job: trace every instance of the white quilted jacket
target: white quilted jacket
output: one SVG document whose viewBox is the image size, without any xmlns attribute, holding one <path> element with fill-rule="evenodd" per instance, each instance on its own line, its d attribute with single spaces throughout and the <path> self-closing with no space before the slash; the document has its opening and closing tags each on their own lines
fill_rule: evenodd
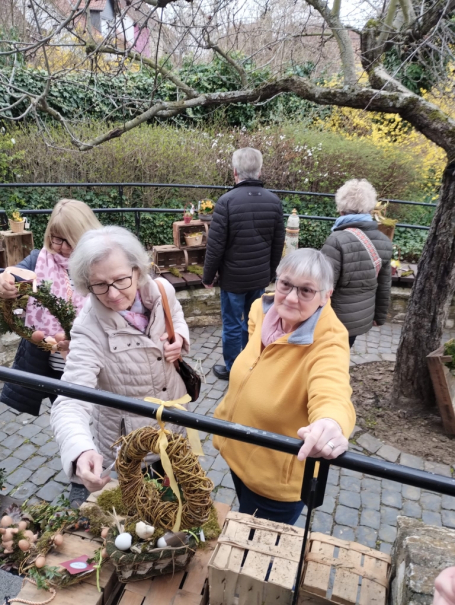
<svg viewBox="0 0 455 605">
<path fill-rule="evenodd" d="M 71 333 L 71 345 L 62 380 L 67 382 L 108 391 L 121 395 L 142 399 L 149 396 L 171 401 L 187 393 L 184 383 L 172 364 L 165 361 L 163 351 L 163 342 L 159 339 L 165 332 L 164 314 L 159 289 L 150 277 L 147 284 L 140 288 L 142 302 L 151 312 L 149 324 L 145 335 L 130 325 L 119 313 L 107 308 L 91 294 L 74 323 Z M 103 466 L 109 465 L 114 460 L 111 446 L 120 436 L 146 425 L 157 426 L 156 421 L 130 413 L 61 396 L 54 402 L 51 412 L 51 425 L 60 448 L 63 468 L 70 479 L 78 481 L 73 472 L 73 463 L 83 451 L 94 449 L 103 455 Z M 174 288 L 165 280 L 161 280 L 166 290 L 175 330 L 184 340 L 182 354 L 189 351 L 189 332 L 180 303 L 176 300 Z M 165 425 L 169 430 L 180 433 L 185 430 L 174 425 Z"/>
</svg>

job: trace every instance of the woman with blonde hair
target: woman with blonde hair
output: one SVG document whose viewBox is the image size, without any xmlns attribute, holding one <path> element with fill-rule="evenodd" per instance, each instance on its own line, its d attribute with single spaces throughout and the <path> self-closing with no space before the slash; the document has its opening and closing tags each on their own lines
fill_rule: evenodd
<svg viewBox="0 0 455 605">
<path fill-rule="evenodd" d="M 71 278 L 68 272 L 69 259 L 79 240 L 86 231 L 102 227 L 92 210 L 83 202 L 71 199 L 62 199 L 55 206 L 48 223 L 44 237 L 44 247 L 40 250 L 33 250 L 17 267 L 35 272 L 39 281 L 52 281 L 51 293 L 66 300 L 71 300 L 77 312 L 81 310 L 86 298 L 74 292 Z M 65 362 L 58 349 L 50 353 L 22 338 L 12 367 L 44 376 L 59 379 L 63 373 Z M 42 399 L 42 393 L 17 385 L 5 383 L 1 395 L 1 401 L 16 410 L 38 416 Z M 47 310 L 35 306 L 31 297 L 26 308 L 25 326 L 29 327 L 33 326 L 47 337 L 59 334 L 63 331 L 57 319 Z M 13 274 L 4 272 L 0 276 L 0 298 L 6 299 L 15 298 L 18 294 Z M 58 345 L 59 350 L 67 347 L 66 341 L 61 340 Z"/>
<path fill-rule="evenodd" d="M 335 201 L 340 216 L 335 222 L 331 234 L 321 250 L 330 260 L 334 273 L 334 291 L 332 297 L 332 306 L 338 318 L 348 330 L 350 348 L 354 343 L 356 337 L 369 331 L 373 325 L 381 325 L 385 323 L 390 299 L 391 287 L 391 271 L 392 243 L 388 237 L 379 231 L 377 222 L 373 219 L 371 213 L 377 204 L 377 194 L 372 185 L 365 179 L 353 179 L 348 181 L 336 192 Z"/>
</svg>

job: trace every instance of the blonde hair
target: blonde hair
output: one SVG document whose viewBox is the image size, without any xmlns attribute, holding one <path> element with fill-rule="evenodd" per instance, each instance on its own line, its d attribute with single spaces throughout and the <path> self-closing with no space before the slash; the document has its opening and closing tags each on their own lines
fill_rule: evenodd
<svg viewBox="0 0 455 605">
<path fill-rule="evenodd" d="M 44 246 L 49 252 L 54 253 L 51 242 L 51 236 L 60 237 L 68 241 L 72 248 L 75 249 L 80 239 L 85 232 L 95 229 L 100 229 L 102 226 L 91 209 L 83 202 L 73 199 L 61 199 L 55 206 L 49 220 L 44 236 Z"/>
<path fill-rule="evenodd" d="M 377 193 L 373 186 L 365 179 L 353 179 L 348 181 L 341 187 L 337 191 L 335 195 L 335 200 L 337 209 L 340 213 L 349 214 L 368 213 L 372 211 L 376 205 L 377 201 Z"/>
</svg>

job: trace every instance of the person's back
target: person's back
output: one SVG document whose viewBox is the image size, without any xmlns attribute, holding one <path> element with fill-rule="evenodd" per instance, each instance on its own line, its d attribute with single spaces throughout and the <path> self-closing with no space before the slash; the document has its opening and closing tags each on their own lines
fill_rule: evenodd
<svg viewBox="0 0 455 605">
<path fill-rule="evenodd" d="M 393 250 L 391 240 L 380 231 L 377 223 L 372 218 L 370 213 L 376 203 L 376 191 L 366 180 L 350 180 L 336 192 L 337 207 L 341 215 L 321 250 L 330 259 L 334 272 L 334 291 L 332 297 L 332 306 L 335 312 L 348 331 L 351 347 L 357 336 L 367 332 L 374 325 L 382 325 L 386 320 L 390 300 L 391 284 L 391 269 L 390 262 Z M 375 262 L 379 265 L 376 271 Z"/>
<path fill-rule="evenodd" d="M 206 287 L 211 287 L 218 272 L 221 291 L 221 307 L 223 326 L 223 353 L 226 366 L 214 366 L 214 373 L 219 378 L 228 379 L 232 364 L 248 340 L 248 315 L 252 302 L 261 296 L 273 278 L 282 255 L 284 242 L 284 221 L 281 203 L 278 197 L 263 187 L 262 183 L 259 179 L 262 166 L 262 155 L 257 149 L 245 148 L 236 151 L 233 156 L 235 187 L 220 198 L 216 204 L 208 236 L 206 255 L 204 266 L 203 283 Z"/>
<path fill-rule="evenodd" d="M 224 290 L 236 293 L 241 293 L 267 287 L 273 277 L 282 255 L 284 239 L 284 226 L 281 202 L 277 196 L 264 188 L 261 180 L 247 179 L 236 184 L 234 189 L 222 196 L 217 202 L 209 231 L 204 269 L 204 283 L 212 283 L 217 271 L 219 272 L 219 285 Z"/>
</svg>

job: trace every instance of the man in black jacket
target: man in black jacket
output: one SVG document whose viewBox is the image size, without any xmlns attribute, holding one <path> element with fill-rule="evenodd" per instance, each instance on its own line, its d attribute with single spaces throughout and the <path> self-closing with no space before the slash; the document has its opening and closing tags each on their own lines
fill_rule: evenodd
<svg viewBox="0 0 455 605">
<path fill-rule="evenodd" d="M 208 236 L 206 256 L 204 267 L 203 283 L 207 288 L 211 287 L 218 271 L 221 291 L 221 310 L 223 326 L 222 342 L 225 365 L 215 365 L 213 369 L 215 375 L 219 378 L 227 380 L 234 360 L 248 342 L 248 315 L 252 303 L 264 293 L 265 288 L 274 276 L 282 254 L 284 242 L 284 221 L 281 203 L 278 197 L 263 187 L 263 183 L 259 180 L 262 166 L 262 153 L 254 148 L 244 148 L 235 151 L 232 160 L 235 184 L 233 189 L 219 198 L 216 204 Z"/>
</svg>

